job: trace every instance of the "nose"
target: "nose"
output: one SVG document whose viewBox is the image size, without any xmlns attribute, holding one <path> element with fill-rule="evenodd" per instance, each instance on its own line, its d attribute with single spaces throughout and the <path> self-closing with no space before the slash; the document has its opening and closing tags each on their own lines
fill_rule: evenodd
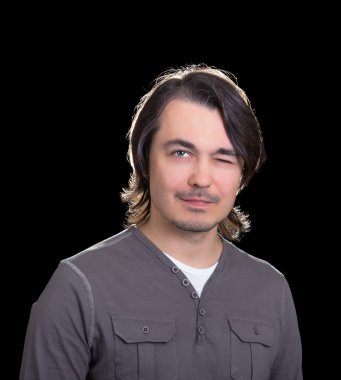
<svg viewBox="0 0 341 380">
<path fill-rule="evenodd" d="M 189 185 L 195 187 L 206 188 L 210 186 L 212 182 L 212 169 L 210 164 L 207 160 L 201 159 L 196 161 L 193 165 L 191 174 L 189 178 Z"/>
</svg>

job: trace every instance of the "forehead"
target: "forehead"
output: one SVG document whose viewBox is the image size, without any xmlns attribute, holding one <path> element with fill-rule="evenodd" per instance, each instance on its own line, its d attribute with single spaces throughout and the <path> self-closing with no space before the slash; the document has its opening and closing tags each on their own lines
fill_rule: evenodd
<svg viewBox="0 0 341 380">
<path fill-rule="evenodd" d="M 161 142 L 166 140 L 178 138 L 190 141 L 199 147 L 207 148 L 211 147 L 216 148 L 219 144 L 219 147 L 231 148 L 232 145 L 226 132 L 222 117 L 218 109 L 213 109 L 187 100 L 175 99 L 168 103 L 161 115 L 159 128 L 154 137 L 154 139 Z"/>
</svg>

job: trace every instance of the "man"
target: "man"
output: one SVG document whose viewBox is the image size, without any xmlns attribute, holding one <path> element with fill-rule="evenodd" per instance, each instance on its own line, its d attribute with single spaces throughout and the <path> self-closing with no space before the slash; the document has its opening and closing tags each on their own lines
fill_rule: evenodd
<svg viewBox="0 0 341 380">
<path fill-rule="evenodd" d="M 157 80 L 151 91 L 142 98 L 135 115 L 129 135 L 129 156 L 133 171 L 129 186 L 121 196 L 129 205 L 126 230 L 72 257 L 62 261 L 37 302 L 33 305 L 26 338 L 20 378 L 40 380 L 80 379 L 103 380 L 112 379 L 179 380 L 266 380 L 302 380 L 300 337 L 292 295 L 284 276 L 269 264 L 245 253 L 231 243 L 250 228 L 247 217 L 234 206 L 236 195 L 245 186 L 264 161 L 263 143 L 258 123 L 245 94 L 225 72 L 205 66 L 189 66 L 165 74 Z"/>
</svg>

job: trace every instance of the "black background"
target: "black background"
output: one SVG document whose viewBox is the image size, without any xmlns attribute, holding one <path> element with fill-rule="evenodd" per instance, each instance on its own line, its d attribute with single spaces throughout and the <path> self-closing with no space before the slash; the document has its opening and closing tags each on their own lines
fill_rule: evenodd
<svg viewBox="0 0 341 380">
<path fill-rule="evenodd" d="M 18 33 L 12 52 L 9 98 L 15 100 L 10 123 L 13 146 L 10 160 L 15 168 L 12 172 L 14 205 L 10 223 L 15 233 L 15 260 L 19 267 L 20 289 L 17 297 L 20 301 L 19 321 L 16 325 L 16 367 L 20 365 L 23 343 L 31 305 L 37 299 L 61 259 L 72 255 L 120 231 L 124 219 L 125 207 L 121 204 L 119 194 L 129 180 L 130 168 L 125 156 L 128 145 L 126 137 L 135 105 L 150 87 L 152 80 L 165 69 L 191 63 L 206 63 L 232 72 L 249 97 L 262 127 L 267 155 L 267 161 L 248 187 L 239 195 L 238 202 L 242 209 L 251 215 L 252 231 L 237 245 L 251 254 L 268 261 L 286 276 L 291 287 L 297 310 L 303 345 L 305 376 L 314 370 L 309 367 L 313 356 L 310 313 L 308 305 L 311 288 L 308 280 L 309 264 L 314 257 L 314 244 L 311 240 L 311 223 L 314 218 L 314 210 L 307 194 L 312 183 L 310 140 L 318 128 L 318 119 L 309 117 L 309 109 L 314 106 L 311 66 L 314 54 L 310 47 L 310 40 L 304 32 L 289 37 L 284 28 L 258 36 L 237 37 L 233 30 L 220 30 L 219 39 L 196 32 L 192 29 L 181 35 L 165 37 L 156 26 L 147 31 L 143 28 L 127 33 L 126 28 L 114 28 L 111 20 L 102 24 L 101 19 L 83 19 L 75 16 L 70 19 L 44 19 L 37 23 L 33 22 Z"/>
</svg>

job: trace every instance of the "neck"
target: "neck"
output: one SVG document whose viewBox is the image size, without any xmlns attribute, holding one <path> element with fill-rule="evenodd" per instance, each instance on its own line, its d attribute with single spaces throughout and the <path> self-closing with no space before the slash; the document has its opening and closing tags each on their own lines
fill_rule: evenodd
<svg viewBox="0 0 341 380">
<path fill-rule="evenodd" d="M 190 266 L 201 268 L 206 268 L 211 266 L 219 260 L 222 250 L 222 242 L 217 233 L 217 227 L 207 232 L 199 232 L 185 231 L 173 226 L 167 226 L 167 228 L 160 228 L 160 225 L 157 226 L 149 220 L 137 227 L 162 251 L 165 252 L 180 261 Z"/>
</svg>

